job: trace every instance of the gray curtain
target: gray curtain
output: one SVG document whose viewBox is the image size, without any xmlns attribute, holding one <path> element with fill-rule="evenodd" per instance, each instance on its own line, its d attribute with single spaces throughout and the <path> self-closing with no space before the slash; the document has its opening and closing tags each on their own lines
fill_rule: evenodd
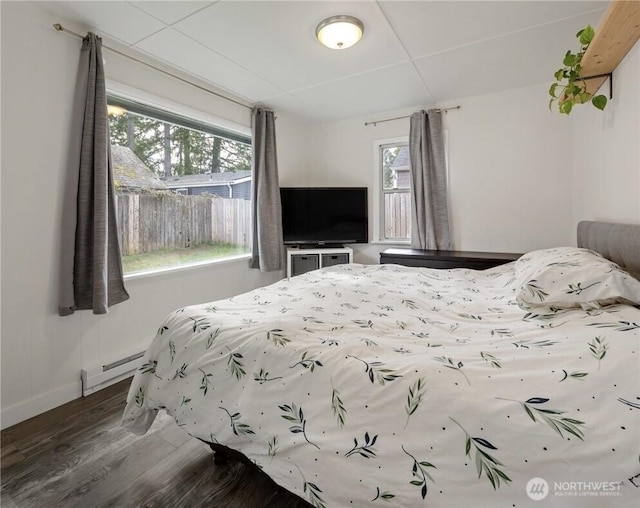
<svg viewBox="0 0 640 508">
<path fill-rule="evenodd" d="M 253 212 L 252 235 L 252 251 L 251 268 L 258 268 L 263 272 L 280 270 L 283 265 L 284 250 L 283 243 L 281 208 L 276 149 L 275 116 L 273 112 L 260 108 L 254 108 L 252 112 L 252 146 L 253 150 L 252 169 L 252 206 Z"/>
<path fill-rule="evenodd" d="M 412 114 L 410 121 L 409 147 L 411 168 L 411 220 L 412 224 L 411 247 L 420 249 L 451 250 L 451 245 L 447 196 L 447 181 L 442 112 L 435 110 L 423 111 Z"/>
<path fill-rule="evenodd" d="M 115 197 L 112 172 L 104 70 L 100 38 L 90 32 L 83 40 L 78 73 L 78 85 L 74 110 L 77 116 L 73 118 L 72 134 L 81 130 L 80 145 L 72 138 L 71 145 L 77 157 L 71 170 L 78 175 L 67 180 L 77 184 L 77 195 L 68 189 L 66 194 L 72 198 L 71 203 L 66 203 L 63 214 L 61 287 L 58 313 L 63 316 L 72 314 L 76 310 L 92 309 L 94 314 L 105 314 L 108 307 L 130 298 L 124 287 L 115 209 Z M 75 237 L 70 233 L 75 229 Z"/>
</svg>

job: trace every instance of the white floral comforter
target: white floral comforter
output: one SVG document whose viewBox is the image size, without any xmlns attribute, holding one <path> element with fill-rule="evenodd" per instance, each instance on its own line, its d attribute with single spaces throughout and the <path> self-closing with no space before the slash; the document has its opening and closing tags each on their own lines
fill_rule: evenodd
<svg viewBox="0 0 640 508">
<path fill-rule="evenodd" d="M 640 492 L 640 392 L 640 309 L 618 304 L 599 311 L 566 310 L 540 315 L 522 310 L 515 304 L 514 269 L 511 263 L 488 271 L 415 269 L 392 265 L 342 265 L 305 274 L 231 299 L 180 309 L 168 316 L 159 329 L 132 384 L 122 424 L 139 435 L 149 428 L 158 410 L 165 409 L 191 436 L 239 450 L 282 486 L 318 507 L 373 506 L 497 507 L 544 506 L 638 506 Z"/>
</svg>

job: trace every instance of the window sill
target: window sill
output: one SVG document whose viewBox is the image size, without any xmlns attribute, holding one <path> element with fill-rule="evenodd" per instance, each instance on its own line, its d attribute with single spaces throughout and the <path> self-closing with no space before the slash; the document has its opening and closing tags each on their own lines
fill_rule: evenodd
<svg viewBox="0 0 640 508">
<path fill-rule="evenodd" d="M 124 281 L 127 282 L 133 280 L 159 276 L 164 275 L 168 275 L 179 272 L 214 266 L 218 266 L 243 260 L 248 260 L 251 258 L 251 254 L 243 254 L 241 255 L 209 260 L 190 264 L 163 268 L 141 272 L 137 272 L 124 275 Z"/>
</svg>

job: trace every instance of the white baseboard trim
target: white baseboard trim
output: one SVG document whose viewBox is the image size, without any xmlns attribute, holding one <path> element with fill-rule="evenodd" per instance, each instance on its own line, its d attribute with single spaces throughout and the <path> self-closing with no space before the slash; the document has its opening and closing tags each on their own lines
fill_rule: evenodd
<svg viewBox="0 0 640 508">
<path fill-rule="evenodd" d="M 89 395 L 118 382 L 133 376 L 142 364 L 144 352 L 138 350 L 121 357 L 113 359 L 103 364 L 95 364 L 81 370 L 81 375 L 78 381 L 4 408 L 0 409 L 0 431 L 76 399 Z"/>
<path fill-rule="evenodd" d="M 76 399 L 82 397 L 82 387 L 79 379 L 77 382 L 71 383 L 60 388 L 4 408 L 0 412 L 0 429 L 3 430 L 16 424 L 24 421 Z"/>
</svg>

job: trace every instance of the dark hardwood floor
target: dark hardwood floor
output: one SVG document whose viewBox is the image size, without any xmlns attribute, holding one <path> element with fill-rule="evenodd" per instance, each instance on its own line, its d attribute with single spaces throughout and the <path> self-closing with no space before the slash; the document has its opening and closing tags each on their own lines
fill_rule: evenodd
<svg viewBox="0 0 640 508">
<path fill-rule="evenodd" d="M 207 445 L 189 436 L 175 425 L 172 419 L 162 412 L 145 436 L 135 436 L 119 426 L 130 380 L 125 380 L 88 397 L 76 400 L 1 432 L 1 495 L 0 504 L 3 508 L 60 507 L 131 507 L 302 508 L 311 506 L 303 500 L 276 485 L 264 475 L 236 461 L 223 465 L 214 465 L 212 452 Z"/>
</svg>

